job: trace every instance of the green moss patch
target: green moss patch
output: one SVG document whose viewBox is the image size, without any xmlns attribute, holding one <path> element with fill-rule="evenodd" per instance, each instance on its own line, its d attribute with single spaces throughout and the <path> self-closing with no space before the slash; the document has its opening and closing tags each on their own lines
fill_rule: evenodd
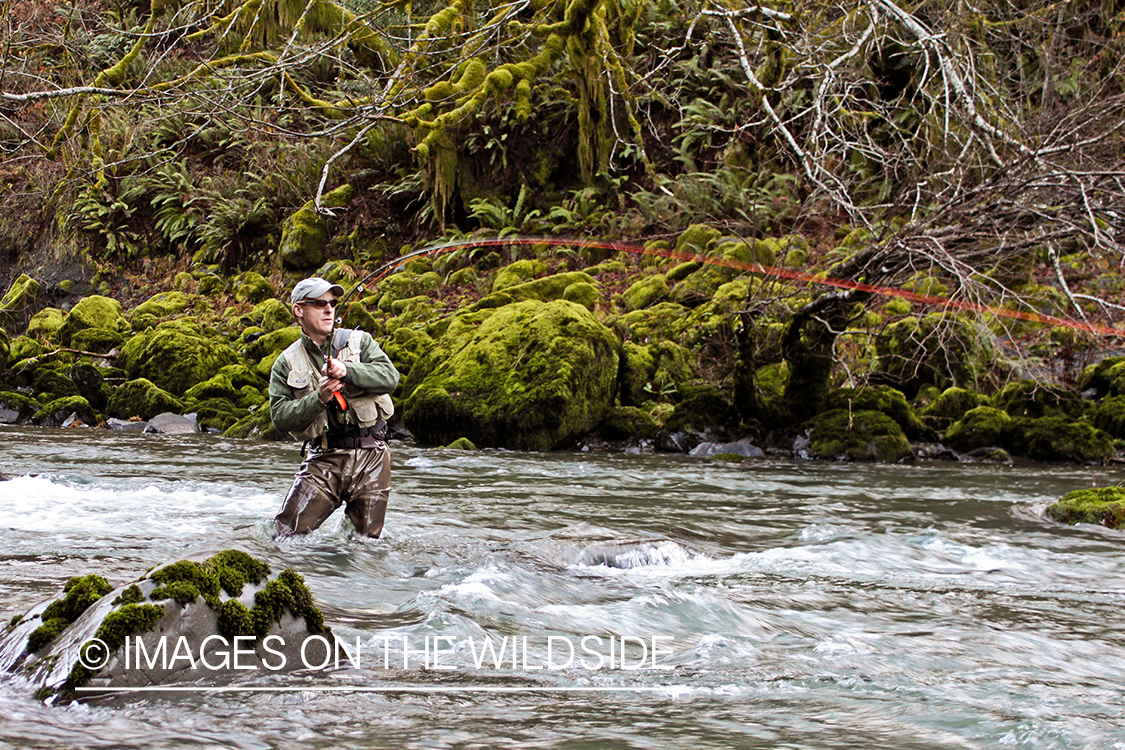
<svg viewBox="0 0 1125 750">
<path fill-rule="evenodd" d="M 206 335 L 198 325 L 184 320 L 175 320 L 162 323 L 155 328 L 139 333 L 129 340 L 122 349 L 118 364 L 125 369 L 131 379 L 145 378 L 174 395 L 179 395 L 198 383 L 205 381 L 226 366 L 239 363 L 238 355 L 224 343 Z"/>
<path fill-rule="evenodd" d="M 912 455 L 909 442 L 897 422 L 885 414 L 877 411 L 866 411 L 850 412 L 841 408 L 820 414 L 812 420 L 809 451 L 813 456 L 826 459 L 845 458 L 856 461 L 896 462 Z"/>
<path fill-rule="evenodd" d="M 1047 508 L 1046 512 L 1049 517 L 1061 523 L 1068 524 L 1086 523 L 1100 525 L 1115 529 L 1125 529 L 1125 487 L 1114 486 L 1110 487 L 1077 490 L 1069 493 L 1060 500 Z"/>
<path fill-rule="evenodd" d="M 83 577 L 74 577 L 68 580 L 64 587 L 64 597 L 51 603 L 42 614 L 43 624 L 28 636 L 28 651 L 37 652 L 49 643 L 93 604 L 111 591 L 112 587 L 103 577 L 93 574 Z"/>
<path fill-rule="evenodd" d="M 124 383 L 114 388 L 108 400 L 107 411 L 111 416 L 124 419 L 135 416 L 148 421 L 160 413 L 170 412 L 178 414 L 183 412 L 183 402 L 145 378 L 139 378 Z"/>
</svg>

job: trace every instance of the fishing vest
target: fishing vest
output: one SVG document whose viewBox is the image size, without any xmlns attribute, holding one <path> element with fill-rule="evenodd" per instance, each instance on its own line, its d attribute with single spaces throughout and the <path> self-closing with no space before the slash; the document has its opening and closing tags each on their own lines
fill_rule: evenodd
<svg viewBox="0 0 1125 750">
<path fill-rule="evenodd" d="M 386 421 L 394 414 L 394 406 L 389 394 L 373 395 L 365 391 L 346 385 L 342 392 L 349 406 L 342 419 L 348 424 L 363 428 L 374 426 L 381 420 Z M 317 391 L 321 373 L 315 368 L 301 337 L 281 353 L 290 368 L 286 383 L 293 389 L 295 398 L 301 398 Z M 353 331 L 346 329 L 337 330 L 335 343 L 339 349 L 338 359 L 345 363 L 361 363 L 361 336 L 351 336 Z M 289 433 L 297 440 L 305 441 L 325 435 L 328 428 L 328 415 L 323 409 L 306 429 Z"/>
</svg>

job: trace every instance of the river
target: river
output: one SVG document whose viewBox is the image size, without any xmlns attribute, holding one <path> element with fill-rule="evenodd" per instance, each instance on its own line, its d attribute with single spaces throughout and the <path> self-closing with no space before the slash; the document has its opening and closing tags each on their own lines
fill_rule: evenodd
<svg viewBox="0 0 1125 750">
<path fill-rule="evenodd" d="M 393 444 L 394 487 L 383 540 L 358 540 L 342 529 L 340 512 L 310 536 L 275 544 L 267 532 L 299 459 L 294 446 L 205 437 L 161 437 L 88 430 L 13 428 L 0 430 L 0 470 L 18 477 L 0 484 L 1 613 L 6 620 L 59 591 L 66 578 L 96 571 L 121 586 L 154 565 L 200 551 L 238 548 L 304 576 L 333 629 L 363 658 L 311 674 L 250 674 L 221 692 L 192 691 L 54 707 L 35 702 L 17 679 L 0 677 L 0 745 L 11 747 L 604 748 L 1125 748 L 1125 632 L 1125 536 L 1101 528 L 1059 526 L 1043 518 L 1044 506 L 1071 489 L 1125 481 L 1121 467 L 963 465 L 939 462 L 888 466 L 778 460 L 724 462 L 684 456 L 439 450 Z M 480 659 L 485 643 L 506 651 L 500 663 Z"/>
</svg>

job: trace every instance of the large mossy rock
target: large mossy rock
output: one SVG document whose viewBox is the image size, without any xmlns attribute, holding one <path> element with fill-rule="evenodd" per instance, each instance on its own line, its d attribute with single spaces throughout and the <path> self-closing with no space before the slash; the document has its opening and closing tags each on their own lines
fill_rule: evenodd
<svg viewBox="0 0 1125 750">
<path fill-rule="evenodd" d="M 1125 487 L 1117 486 L 1077 490 L 1069 493 L 1046 509 L 1046 514 L 1052 519 L 1068 525 L 1082 523 L 1101 525 L 1109 528 L 1125 530 Z"/>
<path fill-rule="evenodd" d="M 11 285 L 0 300 L 0 325 L 12 331 L 19 331 L 24 329 L 29 321 L 39 308 L 43 287 L 38 281 L 26 274 L 21 274 Z"/>
<path fill-rule="evenodd" d="M 989 406 L 981 406 L 968 411 L 946 430 L 943 439 L 946 444 L 958 451 L 967 452 L 986 447 L 1000 447 L 1006 444 L 1005 436 L 1009 428 L 1011 418 L 1005 411 Z"/>
<path fill-rule="evenodd" d="M 955 387 L 950 387 L 940 393 L 941 394 L 922 410 L 922 417 L 930 426 L 943 431 L 955 422 L 959 420 L 970 410 L 987 404 L 988 397 L 971 390 Z"/>
<path fill-rule="evenodd" d="M 1093 390 L 1093 396 L 1099 399 L 1109 395 L 1125 395 L 1125 357 L 1109 357 L 1084 369 L 1077 382 L 1077 386 L 1080 391 Z"/>
<path fill-rule="evenodd" d="M 111 393 L 106 410 L 109 416 L 124 419 L 138 417 L 143 420 L 149 420 L 161 413 L 170 412 L 178 414 L 183 412 L 183 403 L 168 392 L 145 378 L 138 378 L 117 386 Z"/>
<path fill-rule="evenodd" d="M 1037 418 L 1047 416 L 1064 416 L 1072 418 L 1080 417 L 1087 409 L 1089 402 L 1082 400 L 1077 392 L 1068 388 L 1026 380 L 1009 383 L 992 398 L 992 405 L 1003 410 L 1013 417 L 1026 417 Z"/>
<path fill-rule="evenodd" d="M 911 397 L 924 385 L 933 385 L 943 389 L 952 386 L 979 389 L 988 379 L 997 361 L 990 334 L 977 328 L 967 318 L 946 313 L 939 313 L 918 318 L 908 317 L 887 326 L 875 338 L 876 361 L 873 370 L 873 379 L 893 386 Z"/>
<path fill-rule="evenodd" d="M 417 362 L 405 388 L 408 395 L 404 421 L 419 442 L 444 445 L 464 436 L 476 444 L 545 451 L 568 444 L 594 429 L 612 403 L 618 367 L 618 341 L 585 307 L 562 300 L 548 302 L 524 301 L 493 310 L 457 314 L 424 360 Z"/>
<path fill-rule="evenodd" d="M 251 322 L 259 326 L 266 332 L 272 332 L 292 325 L 294 320 L 291 308 L 279 299 L 270 298 L 262 301 L 255 305 L 248 315 Z"/>
<path fill-rule="evenodd" d="M 161 323 L 156 327 L 136 335 L 125 344 L 117 361 L 131 379 L 145 378 L 174 395 L 180 395 L 194 385 L 210 378 L 225 366 L 240 363 L 238 355 L 223 341 L 207 336 L 197 324 L 181 319 Z"/>
<path fill-rule="evenodd" d="M 197 296 L 179 291 L 167 291 L 154 295 L 133 309 L 128 317 L 136 328 L 145 326 L 138 326 L 139 316 L 152 316 L 159 320 L 167 319 L 186 310 Z"/>
<path fill-rule="evenodd" d="M 1012 453 L 1025 456 L 1038 461 L 1092 463 L 1105 463 L 1116 451 L 1116 440 L 1084 419 L 1072 421 L 1064 416 L 1050 417 L 1013 419 L 1007 429 L 1004 447 Z"/>
<path fill-rule="evenodd" d="M 287 268 L 297 270 L 316 268 L 324 262 L 326 249 L 330 235 L 327 216 L 318 213 L 312 200 L 284 221 L 279 251 L 282 264 Z M 327 208 L 345 207 L 350 201 L 355 190 L 349 185 L 344 185 L 322 196 L 321 205 Z"/>
<path fill-rule="evenodd" d="M 896 421 L 882 412 L 876 411 L 860 411 L 852 412 L 842 409 L 836 409 L 817 415 L 811 422 L 809 453 L 817 458 L 892 463 L 910 457 L 912 453 L 909 442 Z"/>
<path fill-rule="evenodd" d="M 121 304 L 117 300 L 98 295 L 93 295 L 82 299 L 70 310 L 58 332 L 60 342 L 70 345 L 75 334 L 82 330 L 93 328 L 119 332 L 127 328 L 128 324 L 121 312 Z"/>
<path fill-rule="evenodd" d="M 505 287 L 482 298 L 469 307 L 469 311 L 495 308 L 521 301 L 532 300 L 544 302 L 553 300 L 564 299 L 567 289 L 575 285 L 582 284 L 594 285 L 594 278 L 583 272 L 567 272 Z"/>
<path fill-rule="evenodd" d="M 260 675 L 278 674 L 319 664 L 334 646 L 331 632 L 302 577 L 290 568 L 272 576 L 268 564 L 235 549 L 162 565 L 123 587 L 113 588 L 105 578 L 94 573 L 68 580 L 61 595 L 37 605 L 12 623 L 0 644 L 0 670 L 21 676 L 39 699 L 60 702 L 92 699 L 100 688 L 142 688 L 176 684 L 221 684 L 254 670 Z M 236 645 L 241 653 L 237 663 L 230 657 Z M 308 645 L 307 659 L 300 652 Z"/>
<path fill-rule="evenodd" d="M 28 322 L 25 334 L 29 337 L 41 340 L 53 339 L 62 327 L 67 314 L 59 308 L 49 307 L 38 311 Z"/>
<path fill-rule="evenodd" d="M 249 271 L 242 275 L 236 282 L 234 295 L 237 302 L 247 302 L 256 304 L 274 296 L 275 290 L 266 278 L 257 272 Z"/>
<path fill-rule="evenodd" d="M 908 402 L 902 392 L 888 386 L 875 386 L 865 388 L 842 388 L 830 392 L 827 401 L 828 410 L 841 409 L 853 411 L 878 411 L 894 419 L 910 439 L 921 439 L 928 431 Z"/>
<path fill-rule="evenodd" d="M 662 274 L 656 274 L 641 278 L 624 291 L 621 298 L 627 312 L 644 309 L 667 296 L 671 288 L 666 276 Z"/>
</svg>

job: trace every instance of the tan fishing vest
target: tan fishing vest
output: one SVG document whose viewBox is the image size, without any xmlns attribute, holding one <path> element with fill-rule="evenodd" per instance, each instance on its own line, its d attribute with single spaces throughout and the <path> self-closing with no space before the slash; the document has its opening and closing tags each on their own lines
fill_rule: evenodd
<svg viewBox="0 0 1125 750">
<path fill-rule="evenodd" d="M 388 420 L 394 413 L 394 406 L 389 394 L 372 395 L 364 391 L 347 386 L 342 391 L 348 404 L 344 422 L 363 428 L 373 426 L 380 420 Z M 293 390 L 296 398 L 301 398 L 316 391 L 321 373 L 316 369 L 304 346 L 303 338 L 296 341 L 283 351 L 282 355 L 290 367 L 287 383 Z M 310 440 L 325 434 L 328 426 L 327 412 L 321 411 L 307 429 L 289 433 L 296 439 L 302 441 Z M 338 359 L 345 363 L 360 362 L 361 346 L 359 332 L 352 331 L 345 346 L 340 350 Z"/>
</svg>

